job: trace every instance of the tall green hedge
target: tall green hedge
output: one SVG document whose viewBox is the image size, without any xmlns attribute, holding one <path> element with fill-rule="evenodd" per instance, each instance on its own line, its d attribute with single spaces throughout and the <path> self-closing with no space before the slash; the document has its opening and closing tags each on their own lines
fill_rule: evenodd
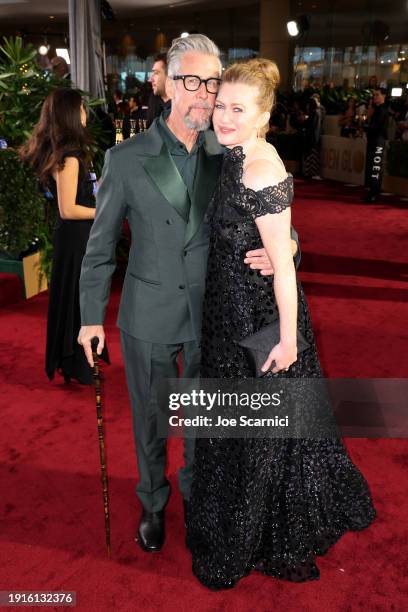
<svg viewBox="0 0 408 612">
<path fill-rule="evenodd" d="M 48 276 L 50 272 L 50 260 L 52 228 L 55 220 L 55 205 L 48 203 L 44 196 L 38 188 L 37 181 L 29 167 L 22 163 L 15 151 L 11 149 L 0 150 L 0 256 L 19 259 L 21 255 L 30 248 L 34 240 L 38 241 L 38 245 L 43 253 L 42 271 Z"/>
<path fill-rule="evenodd" d="M 52 230 L 56 213 L 56 202 L 48 203 L 38 188 L 37 183 L 30 169 L 19 160 L 15 150 L 27 140 L 39 118 L 42 105 L 49 93 L 57 87 L 70 85 L 65 80 L 61 80 L 40 70 L 36 62 L 36 49 L 31 45 L 24 45 L 21 37 L 11 38 L 4 38 L 0 48 L 0 137 L 7 141 L 9 149 L 0 151 L 0 255 L 17 258 L 37 240 L 42 253 L 41 266 L 43 272 L 49 277 L 52 254 Z M 90 128 L 96 144 L 93 148 L 94 161 L 99 175 L 103 161 L 103 151 L 100 146 L 103 142 L 103 134 L 100 121 L 94 115 Z M 100 104 L 102 100 L 91 99 L 83 92 L 87 98 L 90 107 Z"/>
</svg>

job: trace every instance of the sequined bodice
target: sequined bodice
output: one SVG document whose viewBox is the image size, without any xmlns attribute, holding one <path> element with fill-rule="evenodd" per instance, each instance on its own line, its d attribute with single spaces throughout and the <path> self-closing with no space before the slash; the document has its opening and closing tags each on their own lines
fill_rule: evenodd
<svg viewBox="0 0 408 612">
<path fill-rule="evenodd" d="M 257 217 L 270 213 L 280 213 L 292 204 L 293 196 L 293 178 L 291 174 L 277 184 L 269 186 L 257 191 L 245 186 L 242 181 L 245 155 L 241 146 L 236 146 L 225 155 L 221 176 L 208 212 L 209 220 L 212 227 L 213 233 L 218 233 L 221 238 L 231 242 L 231 246 L 235 249 L 245 249 L 247 245 L 251 245 L 255 242 L 261 247 L 261 243 L 258 230 L 254 221 Z M 247 248 L 255 248 L 251 246 Z"/>
<path fill-rule="evenodd" d="M 211 228 L 206 293 L 204 305 L 203 340 L 205 344 L 217 334 L 220 338 L 224 333 L 226 343 L 238 340 L 248 334 L 253 333 L 268 323 L 277 319 L 278 313 L 273 287 L 273 277 L 262 276 L 244 263 L 246 252 L 263 246 L 255 220 L 259 216 L 269 213 L 279 213 L 292 204 L 293 195 L 293 178 L 290 174 L 281 182 L 258 191 L 246 187 L 242 182 L 243 168 L 245 156 L 241 147 L 236 147 L 227 153 L 224 159 L 221 175 L 208 212 L 208 220 Z M 220 366 L 226 376 L 226 362 Z M 205 357 L 202 363 L 205 367 L 206 361 Z"/>
</svg>

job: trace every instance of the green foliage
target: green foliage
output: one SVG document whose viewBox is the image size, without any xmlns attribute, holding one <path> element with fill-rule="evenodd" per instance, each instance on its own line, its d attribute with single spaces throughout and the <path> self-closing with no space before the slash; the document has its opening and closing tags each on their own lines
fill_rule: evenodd
<svg viewBox="0 0 408 612">
<path fill-rule="evenodd" d="M 64 79 L 58 79 L 52 75 L 46 74 L 39 69 L 36 62 L 36 49 L 30 44 L 24 46 L 20 37 L 14 39 L 3 37 L 3 43 L 0 47 L 0 137 L 5 138 L 9 146 L 15 147 L 24 143 L 30 135 L 39 118 L 42 105 L 48 94 L 57 87 L 70 86 L 70 82 Z M 94 154 L 99 155 L 98 143 L 102 137 L 100 123 L 95 115 L 89 128 L 95 140 Z M 99 99 L 89 99 L 86 93 L 82 92 L 88 99 L 87 103 L 90 111 L 93 115 L 93 108 L 104 101 Z"/>
<path fill-rule="evenodd" d="M 326 86 L 320 89 L 308 88 L 300 92 L 287 94 L 281 91 L 278 94 L 278 101 L 286 106 L 290 105 L 290 101 L 296 98 L 307 102 L 313 94 L 318 93 L 322 104 L 325 109 L 327 115 L 336 115 L 341 113 L 347 106 L 347 100 L 351 97 L 355 98 L 358 104 L 364 103 L 367 105 L 368 101 L 372 95 L 372 90 L 368 89 L 360 89 L 339 87 L 331 88 Z"/>
<path fill-rule="evenodd" d="M 55 87 L 70 87 L 70 82 L 64 79 L 59 79 L 40 70 L 36 62 L 36 49 L 31 45 L 24 45 L 21 37 L 11 38 L 4 38 L 0 50 L 0 137 L 6 140 L 10 149 L 0 152 L 0 250 L 9 256 L 18 258 L 36 239 L 42 252 L 41 269 L 49 279 L 52 256 L 52 232 L 56 211 L 54 202 L 48 203 L 38 189 L 37 182 L 30 169 L 23 164 L 12 150 L 26 142 L 39 118 L 43 101 Z M 101 124 L 93 109 L 104 100 L 92 99 L 82 91 L 83 96 L 87 98 L 87 105 L 92 118 L 89 126 L 94 142 L 92 149 L 95 169 L 99 176 L 103 162 L 103 152 L 100 147 L 104 137 Z"/>
<path fill-rule="evenodd" d="M 387 150 L 387 171 L 389 175 L 399 177 L 408 178 L 408 142 L 400 141 L 390 141 Z"/>
<path fill-rule="evenodd" d="M 0 47 L 0 136 L 6 139 L 9 146 L 19 146 L 28 138 L 35 124 L 38 120 L 42 104 L 50 91 L 58 85 L 60 81 L 51 76 L 47 76 L 38 69 L 35 59 L 37 50 L 31 45 L 23 46 L 22 40 L 19 36 L 14 39 L 3 37 L 3 43 Z"/>
<path fill-rule="evenodd" d="M 0 251 L 17 260 L 21 253 L 29 249 L 34 240 L 38 238 L 40 248 L 49 246 L 50 241 L 48 224 L 45 216 L 46 210 L 46 204 L 44 196 L 39 192 L 36 179 L 27 165 L 23 164 L 16 153 L 10 149 L 0 151 Z"/>
<path fill-rule="evenodd" d="M 318 92 L 322 103 L 326 110 L 327 114 L 332 115 L 338 114 L 345 110 L 347 104 L 347 100 L 351 97 L 355 98 L 358 105 L 362 103 L 367 104 L 373 93 L 371 89 L 353 89 L 341 87 L 332 88 L 324 87 Z"/>
</svg>

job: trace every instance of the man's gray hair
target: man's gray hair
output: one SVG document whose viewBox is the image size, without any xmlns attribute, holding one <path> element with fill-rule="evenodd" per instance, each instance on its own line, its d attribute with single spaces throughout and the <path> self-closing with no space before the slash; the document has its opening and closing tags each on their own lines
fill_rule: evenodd
<svg viewBox="0 0 408 612">
<path fill-rule="evenodd" d="M 173 40 L 170 48 L 167 54 L 168 74 L 170 76 L 174 76 L 180 68 L 180 60 L 183 55 L 188 52 L 196 52 L 217 57 L 220 63 L 220 73 L 222 67 L 220 57 L 220 51 L 216 44 L 208 37 L 202 34 L 192 34 L 185 37 L 180 37 Z"/>
</svg>

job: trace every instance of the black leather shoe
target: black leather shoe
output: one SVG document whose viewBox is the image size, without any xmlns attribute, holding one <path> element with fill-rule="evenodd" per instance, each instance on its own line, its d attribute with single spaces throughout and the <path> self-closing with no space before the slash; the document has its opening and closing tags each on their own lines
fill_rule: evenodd
<svg viewBox="0 0 408 612">
<path fill-rule="evenodd" d="M 187 530 L 188 516 L 189 511 L 190 507 L 190 504 L 188 500 L 183 499 L 184 518 L 184 525 Z"/>
<path fill-rule="evenodd" d="M 143 551 L 148 552 L 157 552 L 161 550 L 165 540 L 165 517 L 164 510 L 156 512 L 149 512 L 144 509 L 143 510 L 136 539 Z"/>
</svg>

